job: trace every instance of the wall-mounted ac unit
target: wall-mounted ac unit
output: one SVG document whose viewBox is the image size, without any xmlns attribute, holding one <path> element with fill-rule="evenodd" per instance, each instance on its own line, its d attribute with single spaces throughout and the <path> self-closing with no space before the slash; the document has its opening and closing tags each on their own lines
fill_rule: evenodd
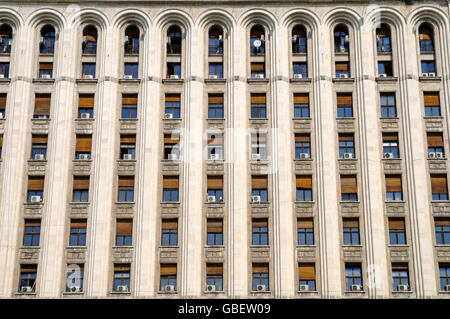
<svg viewBox="0 0 450 319">
<path fill-rule="evenodd" d="M 41 196 L 34 195 L 36 196 L 31 196 L 30 198 L 30 202 L 34 203 L 38 203 L 41 202 Z"/>
<path fill-rule="evenodd" d="M 45 158 L 44 154 L 35 154 L 34 156 L 34 160 L 45 160 Z"/>
</svg>

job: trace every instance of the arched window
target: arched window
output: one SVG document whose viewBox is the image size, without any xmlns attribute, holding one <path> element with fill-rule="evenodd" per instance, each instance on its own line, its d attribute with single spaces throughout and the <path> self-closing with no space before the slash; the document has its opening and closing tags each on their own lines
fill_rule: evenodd
<svg viewBox="0 0 450 319">
<path fill-rule="evenodd" d="M 133 25 L 132 26 L 128 26 L 125 31 L 125 45 L 124 43 L 125 54 L 139 54 L 139 48 L 140 32 L 137 26 Z"/>
<path fill-rule="evenodd" d="M 216 26 L 213 26 L 209 31 L 209 53 L 210 55 L 219 54 L 223 54 L 223 31 L 220 27 Z"/>
<path fill-rule="evenodd" d="M 84 29 L 83 34 L 83 42 L 82 44 L 83 54 L 96 54 L 97 44 L 97 29 L 93 26 L 88 26 Z"/>
<path fill-rule="evenodd" d="M 292 53 L 296 54 L 303 53 L 307 53 L 307 43 L 306 30 L 301 26 L 298 25 L 293 28 L 292 33 Z"/>
<path fill-rule="evenodd" d="M 391 35 L 390 30 L 388 26 L 384 24 L 383 23 L 380 27 L 376 29 L 377 48 L 377 52 L 391 52 Z"/>
<path fill-rule="evenodd" d="M 263 27 L 259 25 L 257 25 L 252 28 L 250 32 L 250 43 L 251 55 L 254 55 L 265 54 L 265 31 Z"/>
<path fill-rule="evenodd" d="M 336 52 L 348 52 L 349 50 L 349 39 L 348 30 L 344 25 L 340 25 L 336 27 L 334 31 L 335 49 Z"/>
<path fill-rule="evenodd" d="M 5 24 L 4 24 L 0 26 L 0 53 L 10 53 L 11 51 L 12 37 L 12 29 L 9 25 Z"/>
<path fill-rule="evenodd" d="M 420 51 L 434 51 L 433 36 L 433 32 L 431 26 L 427 24 L 422 24 L 419 29 L 419 39 Z"/>
<path fill-rule="evenodd" d="M 54 53 L 55 41 L 55 30 L 53 26 L 49 25 L 45 25 L 41 30 L 40 47 L 40 53 L 47 53 L 52 54 Z"/>
<path fill-rule="evenodd" d="M 167 34 L 167 54 L 181 54 L 182 38 L 182 34 L 181 29 L 177 26 L 171 26 L 168 31 Z"/>
</svg>

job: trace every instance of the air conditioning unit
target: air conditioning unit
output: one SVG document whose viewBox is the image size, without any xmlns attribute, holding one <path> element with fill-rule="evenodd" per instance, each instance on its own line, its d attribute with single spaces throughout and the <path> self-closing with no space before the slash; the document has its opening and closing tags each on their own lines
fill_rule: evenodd
<svg viewBox="0 0 450 319">
<path fill-rule="evenodd" d="M 168 155 L 168 159 L 171 160 L 177 160 L 178 158 L 177 154 L 173 153 L 169 154 Z"/>
<path fill-rule="evenodd" d="M 345 35 L 345 42 L 348 43 L 349 41 L 349 35 Z"/>
<path fill-rule="evenodd" d="M 303 78 L 303 75 L 300 73 L 296 74 L 294 74 L 293 77 L 298 79 L 299 78 Z"/>
<path fill-rule="evenodd" d="M 361 285 L 354 284 L 350 286 L 351 290 L 352 291 L 361 291 L 362 289 Z"/>
<path fill-rule="evenodd" d="M 450 285 L 446 285 L 445 287 L 445 291 L 449 291 L 450 293 Z"/>
<path fill-rule="evenodd" d="M 90 158 L 90 154 L 80 154 L 79 157 L 80 160 L 89 160 Z"/>
<path fill-rule="evenodd" d="M 0 119 L 4 119 L 4 113 L 2 112 L 0 112 Z"/>
<path fill-rule="evenodd" d="M 35 154 L 34 156 L 34 160 L 45 160 L 44 154 Z"/>
<path fill-rule="evenodd" d="M 348 78 L 348 74 L 346 73 L 341 73 L 339 77 L 340 78 Z"/>
<path fill-rule="evenodd" d="M 132 160 L 133 158 L 133 154 L 123 154 L 123 160 Z"/>
<path fill-rule="evenodd" d="M 81 113 L 80 118 L 83 119 L 89 119 L 90 117 L 90 113 Z"/>
<path fill-rule="evenodd" d="M 208 292 L 215 292 L 216 290 L 216 286 L 214 285 L 207 285 L 206 290 Z"/>
<path fill-rule="evenodd" d="M 267 291 L 267 287 L 268 286 L 264 285 L 260 284 L 262 285 L 257 285 L 256 290 L 259 292 Z"/>
<path fill-rule="evenodd" d="M 73 286 L 71 287 L 70 288 L 70 292 L 76 293 L 77 292 L 81 292 L 82 290 L 82 288 L 78 286 Z"/>
<path fill-rule="evenodd" d="M 261 158 L 261 154 L 257 153 L 253 153 L 252 155 L 251 153 L 251 159 L 254 160 L 260 160 Z"/>
<path fill-rule="evenodd" d="M 259 74 L 255 74 L 254 77 L 255 78 L 263 79 L 264 78 L 264 74 L 263 74 L 257 73 Z"/>
<path fill-rule="evenodd" d="M 172 74 L 171 76 L 170 74 L 170 79 L 179 79 L 179 75 L 177 74 Z"/>
<path fill-rule="evenodd" d="M 41 77 L 43 79 L 50 79 L 51 78 L 50 74 L 42 74 Z"/>
<path fill-rule="evenodd" d="M 210 203 L 216 202 L 216 196 L 207 196 L 207 202 Z"/>
<path fill-rule="evenodd" d="M 175 290 L 175 286 L 173 285 L 167 285 L 164 287 L 164 291 L 169 292 L 174 292 Z"/>
<path fill-rule="evenodd" d="M 429 75 L 429 73 L 422 73 L 421 76 L 424 77 L 428 77 Z"/>
<path fill-rule="evenodd" d="M 300 159 L 309 159 L 309 157 L 310 157 L 308 153 L 301 153 L 300 155 Z"/>
<path fill-rule="evenodd" d="M 210 160 L 218 160 L 220 159 L 220 155 L 218 154 L 210 154 L 209 157 Z"/>
<path fill-rule="evenodd" d="M 339 51 L 342 52 L 346 52 L 346 51 L 345 47 L 343 47 L 341 46 Z"/>
<path fill-rule="evenodd" d="M 35 203 L 41 202 L 41 196 L 37 196 L 38 195 L 34 196 L 31 196 L 30 201 L 30 202 Z"/>
<path fill-rule="evenodd" d="M 387 77 L 387 74 L 379 74 L 379 77 Z"/>
<path fill-rule="evenodd" d="M 351 153 L 344 153 L 343 156 L 344 159 L 352 159 L 353 158 L 353 154 Z"/>
<path fill-rule="evenodd" d="M 436 77 L 436 73 L 432 72 L 427 74 L 429 75 L 427 76 L 432 77 Z"/>
<path fill-rule="evenodd" d="M 85 77 L 83 78 L 88 79 L 93 79 L 93 75 L 91 74 L 87 74 L 83 76 Z"/>
<path fill-rule="evenodd" d="M 428 158 L 432 159 L 436 158 L 436 153 L 434 152 L 429 152 L 428 154 Z"/>
<path fill-rule="evenodd" d="M 5 76 L 4 74 L 0 74 L 0 78 L 2 79 L 6 77 Z"/>
<path fill-rule="evenodd" d="M 129 37 L 128 36 L 124 36 L 124 40 L 123 38 L 124 42 L 125 43 L 129 43 Z"/>
<path fill-rule="evenodd" d="M 44 114 L 41 114 L 37 115 L 37 118 L 40 119 L 47 119 L 50 117 L 48 115 Z"/>
<path fill-rule="evenodd" d="M 127 74 L 123 76 L 125 77 L 123 78 L 127 79 L 131 79 L 134 77 L 131 75 Z"/>
<path fill-rule="evenodd" d="M 409 289 L 408 285 L 398 285 L 397 287 L 397 291 L 409 291 Z"/>
<path fill-rule="evenodd" d="M 164 119 L 172 119 L 173 118 L 173 114 L 171 113 L 165 113 L 164 115 Z"/>
<path fill-rule="evenodd" d="M 300 284 L 299 289 L 300 292 L 305 291 L 309 291 L 309 285 L 301 285 Z"/>
<path fill-rule="evenodd" d="M 22 293 L 33 292 L 33 288 L 29 286 L 23 286 L 22 285 L 21 290 Z"/>
<path fill-rule="evenodd" d="M 126 285 L 121 285 L 117 286 L 117 291 L 120 292 L 127 292 L 129 291 L 129 287 Z"/>
<path fill-rule="evenodd" d="M 257 203 L 261 202 L 261 197 L 259 196 L 252 196 L 252 201 L 253 203 Z"/>
<path fill-rule="evenodd" d="M 218 75 L 216 74 L 210 74 L 209 77 L 211 79 L 218 79 Z"/>
<path fill-rule="evenodd" d="M 443 157 L 443 152 L 436 152 L 436 158 L 443 158 L 444 156 Z"/>
<path fill-rule="evenodd" d="M 384 153 L 383 158 L 388 159 L 392 159 L 394 158 L 394 154 L 392 153 Z"/>
</svg>

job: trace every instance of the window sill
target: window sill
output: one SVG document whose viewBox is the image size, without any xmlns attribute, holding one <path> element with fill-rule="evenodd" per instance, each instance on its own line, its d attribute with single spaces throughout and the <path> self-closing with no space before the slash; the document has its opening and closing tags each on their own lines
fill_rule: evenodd
<svg viewBox="0 0 450 319">
<path fill-rule="evenodd" d="M 184 83 L 184 79 L 180 77 L 181 78 L 174 79 L 176 78 L 170 78 L 162 79 L 162 83 L 165 84 L 180 84 Z"/>
<path fill-rule="evenodd" d="M 427 160 L 432 161 L 438 161 L 447 160 L 447 157 L 443 157 L 441 158 L 427 158 Z"/>
<path fill-rule="evenodd" d="M 178 121 L 181 122 L 182 120 L 181 116 L 180 118 L 162 118 L 163 121 L 168 121 L 168 122 L 172 121 L 174 122 Z"/>
<path fill-rule="evenodd" d="M 296 248 L 301 248 L 299 249 L 304 248 L 315 248 L 318 246 L 314 244 L 315 245 L 298 245 L 297 243 Z"/>
<path fill-rule="evenodd" d="M 178 291 L 158 291 L 158 294 L 169 295 L 174 295 L 178 294 Z"/>
<path fill-rule="evenodd" d="M 308 84 L 312 82 L 312 78 L 308 77 L 306 78 L 290 78 L 290 83 L 308 83 Z"/>
<path fill-rule="evenodd" d="M 113 295 L 130 295 L 131 293 L 130 291 L 122 292 L 114 291 L 109 292 Z"/>
<path fill-rule="evenodd" d="M 66 249 L 71 250 L 87 250 L 87 246 L 66 246 Z"/>
<path fill-rule="evenodd" d="M 50 122 L 50 120 L 51 120 L 49 116 L 48 117 L 44 117 L 40 118 L 36 117 L 31 118 L 32 121 L 35 122 L 33 121 L 40 122 Z"/>
<path fill-rule="evenodd" d="M 178 249 L 179 247 L 179 245 L 160 245 L 159 248 L 162 249 Z"/>
<path fill-rule="evenodd" d="M 14 295 L 19 296 L 35 296 L 38 294 L 35 292 L 16 292 L 16 294 Z"/>
<path fill-rule="evenodd" d="M 262 78 L 249 78 L 247 79 L 247 83 L 251 84 L 254 83 L 268 83 L 269 81 L 270 80 L 266 77 Z"/>
<path fill-rule="evenodd" d="M 333 83 L 337 82 L 335 83 L 352 83 L 356 80 L 352 77 L 347 77 L 349 78 L 333 78 L 332 81 Z"/>
<path fill-rule="evenodd" d="M 306 201 L 295 200 L 294 203 L 296 204 L 300 204 L 304 203 L 309 204 L 313 204 L 316 202 L 313 200 L 308 201 L 304 200 Z"/>
<path fill-rule="evenodd" d="M 443 116 L 424 116 L 423 118 L 426 120 L 438 120 L 436 119 L 442 120 L 443 118 Z"/>
<path fill-rule="evenodd" d="M 180 205 L 181 202 L 179 201 L 163 201 L 159 203 L 162 205 L 169 204 L 169 205 L 171 204 Z"/>
<path fill-rule="evenodd" d="M 204 79 L 204 82 L 208 84 L 209 83 L 218 83 L 223 84 L 221 83 L 226 83 L 226 79 L 224 78 L 209 78 L 209 77 Z"/>
<path fill-rule="evenodd" d="M 409 248 L 409 245 L 407 244 L 388 244 L 388 247 L 391 248 Z"/>
<path fill-rule="evenodd" d="M 122 163 L 120 162 L 125 162 L 129 163 L 132 162 L 136 162 L 136 159 L 126 159 L 120 158 L 116 160 L 118 161 L 116 162 Z"/>
<path fill-rule="evenodd" d="M 400 203 L 403 204 L 407 202 L 404 200 L 385 200 L 385 204 L 398 203 Z"/>
<path fill-rule="evenodd" d="M 127 245 L 119 246 L 115 245 L 111 247 L 113 248 L 112 249 L 116 250 L 123 249 L 133 249 L 134 247 L 133 245 L 129 246 Z"/>
<path fill-rule="evenodd" d="M 73 161 L 76 162 L 92 162 L 92 159 L 80 159 L 74 158 Z"/>
<path fill-rule="evenodd" d="M 394 120 L 398 121 L 399 119 L 399 117 L 380 117 L 380 120 Z"/>
<path fill-rule="evenodd" d="M 392 294 L 413 294 L 413 292 L 411 289 L 407 291 L 392 291 Z"/>
<path fill-rule="evenodd" d="M 398 81 L 398 77 L 390 76 L 382 77 L 378 76 L 377 78 L 376 76 L 376 82 L 396 82 Z"/>
<path fill-rule="evenodd" d="M 340 200 L 340 202 L 339 200 L 340 204 L 352 203 L 353 204 L 358 204 L 361 202 L 358 200 Z"/>
<path fill-rule="evenodd" d="M 42 84 L 48 83 L 46 84 L 50 83 L 54 83 L 55 81 L 55 79 L 53 78 L 48 79 L 40 78 L 34 78 L 32 81 L 32 83 L 44 83 Z"/>
<path fill-rule="evenodd" d="M 82 78 L 78 78 L 77 80 L 76 78 L 76 83 L 88 83 L 86 84 L 93 83 L 97 83 L 98 81 L 98 79 L 96 78 L 90 79 Z"/>
<path fill-rule="evenodd" d="M 28 162 L 35 163 L 42 163 L 47 162 L 47 159 L 39 160 L 34 159 L 32 158 L 33 159 L 28 159 Z"/>
<path fill-rule="evenodd" d="M 75 121 L 86 122 L 94 122 L 95 119 L 92 117 L 88 118 L 84 118 L 86 119 L 80 118 L 75 118 Z"/>
<path fill-rule="evenodd" d="M 450 204 L 450 200 L 431 200 L 432 205 L 434 203 L 438 204 L 441 203 L 446 204 Z"/>
<path fill-rule="evenodd" d="M 225 293 L 225 291 L 223 290 L 209 291 L 205 290 L 204 293 L 210 295 L 220 295 Z"/>
<path fill-rule="evenodd" d="M 264 118 L 262 117 L 260 118 L 249 118 L 250 121 L 256 121 L 254 122 L 259 121 L 268 121 L 268 118 L 264 117 Z"/>
<path fill-rule="evenodd" d="M 313 119 L 310 117 L 296 117 L 292 118 L 294 121 L 310 121 Z"/>
<path fill-rule="evenodd" d="M 44 205 L 44 201 L 43 200 L 40 202 L 28 202 L 28 201 L 23 204 L 26 206 L 42 206 Z"/>
<path fill-rule="evenodd" d="M 70 200 L 69 205 L 78 205 L 89 206 L 90 204 L 90 202 L 88 201 L 85 202 L 81 201 L 71 201 Z"/>
<path fill-rule="evenodd" d="M 419 82 L 441 82 L 442 79 L 441 76 L 427 77 L 419 76 Z"/>
<path fill-rule="evenodd" d="M 132 121 L 137 122 L 138 120 L 138 118 L 119 118 L 119 121 Z"/>
<path fill-rule="evenodd" d="M 353 157 L 351 158 L 347 158 L 349 159 L 343 158 L 338 158 L 338 161 L 357 161 L 358 159 L 357 157 Z"/>
<path fill-rule="evenodd" d="M 384 158 L 383 156 L 382 160 L 390 161 L 397 160 L 401 160 L 402 158 L 401 157 L 393 158 Z"/>
<path fill-rule="evenodd" d="M 224 249 L 225 247 L 225 245 L 205 245 L 205 248 L 208 249 Z"/>
<path fill-rule="evenodd" d="M 297 158 L 296 159 L 295 157 L 294 162 L 303 162 L 307 161 L 311 162 L 314 160 L 310 157 L 308 158 L 303 159 Z"/>
<path fill-rule="evenodd" d="M 126 201 L 120 202 L 118 201 L 114 203 L 117 205 L 134 205 L 135 203 L 135 201 Z"/>
<path fill-rule="evenodd" d="M 450 244 L 436 244 L 435 247 L 440 248 L 450 248 Z"/>
<path fill-rule="evenodd" d="M 63 295 L 66 296 L 71 296 L 84 295 L 84 292 L 83 291 L 77 292 L 68 292 L 67 291 L 63 292 Z"/>
<path fill-rule="evenodd" d="M 121 83 L 134 84 L 138 84 L 142 81 L 141 80 L 140 78 L 130 78 L 132 79 L 126 78 L 123 78 L 119 79 L 119 81 L 120 85 Z"/>
<path fill-rule="evenodd" d="M 363 245 L 361 244 L 342 244 L 342 248 L 363 248 Z"/>
<path fill-rule="evenodd" d="M 27 250 L 39 250 L 40 248 L 40 246 L 23 246 L 23 245 L 19 248 L 22 250 L 26 249 Z"/>
<path fill-rule="evenodd" d="M 224 205 L 225 203 L 225 201 L 221 200 L 223 201 L 209 202 L 206 201 L 205 204 L 210 205 Z"/>
<path fill-rule="evenodd" d="M 11 82 L 11 78 L 1 78 L 0 81 L 0 83 L 10 83 Z"/>
<path fill-rule="evenodd" d="M 268 245 L 250 245 L 250 248 L 259 249 L 270 249 L 271 245 L 270 247 L 270 244 L 266 244 Z"/>
</svg>

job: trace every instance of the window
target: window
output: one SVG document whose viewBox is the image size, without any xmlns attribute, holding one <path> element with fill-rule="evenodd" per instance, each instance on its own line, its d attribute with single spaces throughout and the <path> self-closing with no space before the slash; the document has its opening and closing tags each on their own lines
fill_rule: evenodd
<svg viewBox="0 0 450 319">
<path fill-rule="evenodd" d="M 264 55 L 265 53 L 265 31 L 263 27 L 258 25 L 252 28 L 250 32 L 250 47 L 251 55 Z"/>
<path fill-rule="evenodd" d="M 392 61 L 379 61 L 378 64 L 378 75 L 380 76 L 384 75 L 385 76 L 389 76 L 389 77 L 393 76 L 393 72 Z"/>
<path fill-rule="evenodd" d="M 269 290 L 269 265 L 264 263 L 253 263 L 252 266 L 252 290 L 255 291 L 259 291 L 261 287 L 257 287 L 262 285 L 266 288 L 261 290 Z"/>
<path fill-rule="evenodd" d="M 297 219 L 297 241 L 298 245 L 314 245 L 314 232 L 313 219 L 311 218 L 301 218 Z"/>
<path fill-rule="evenodd" d="M 309 291 L 316 291 L 316 284 L 315 265 L 311 263 L 301 263 L 298 265 L 299 281 L 299 285 L 307 285 Z"/>
<path fill-rule="evenodd" d="M 398 264 L 392 264 L 392 270 L 393 286 L 393 290 L 395 291 L 399 291 L 400 287 L 399 286 L 403 285 L 407 286 L 407 290 L 409 290 L 409 275 L 408 266 L 409 265 L 400 263 Z"/>
<path fill-rule="evenodd" d="M 446 218 L 436 218 L 435 221 L 435 228 L 436 244 L 439 245 L 450 245 L 450 219 Z"/>
<path fill-rule="evenodd" d="M 29 176 L 28 179 L 28 202 L 42 202 L 43 198 L 44 182 L 44 177 L 38 176 Z"/>
<path fill-rule="evenodd" d="M 266 118 L 266 94 L 264 93 L 253 93 L 255 94 L 251 94 L 251 118 Z"/>
<path fill-rule="evenodd" d="M 269 244 L 268 233 L 268 220 L 266 219 L 252 219 L 252 245 L 267 245 Z"/>
<path fill-rule="evenodd" d="M 139 42 L 140 32 L 138 28 L 136 26 L 132 25 L 133 26 L 128 26 L 125 31 L 125 35 L 124 52 L 126 55 L 139 54 Z"/>
<path fill-rule="evenodd" d="M 352 98 L 352 94 L 350 93 L 338 93 L 337 96 L 337 114 L 338 118 L 344 118 L 353 117 Z"/>
<path fill-rule="evenodd" d="M 215 290 L 218 291 L 223 291 L 223 264 L 219 263 L 208 263 L 206 266 L 206 284 L 215 286 Z"/>
<path fill-rule="evenodd" d="M 381 27 L 376 29 L 377 50 L 378 53 L 383 52 L 391 52 L 391 38 L 390 31 L 387 25 L 383 24 L 382 23 Z"/>
<path fill-rule="evenodd" d="M 113 290 L 116 292 L 120 292 L 129 291 L 130 287 L 130 268 L 131 268 L 129 264 L 116 264 L 115 263 L 114 268 Z"/>
<path fill-rule="evenodd" d="M 403 200 L 402 195 L 402 184 L 401 175 L 386 175 L 385 177 L 386 189 L 386 200 L 389 201 L 399 201 Z"/>
<path fill-rule="evenodd" d="M 50 116 L 51 95 L 52 94 L 45 94 L 37 93 L 35 96 L 35 106 L 33 118 L 49 118 Z"/>
<path fill-rule="evenodd" d="M 88 26 L 84 29 L 83 33 L 82 52 L 84 54 L 91 54 L 95 55 L 97 50 L 97 29 L 93 26 Z"/>
<path fill-rule="evenodd" d="M 295 54 L 307 53 L 307 43 L 306 30 L 301 26 L 298 25 L 293 28 L 292 33 L 292 53 Z"/>
<path fill-rule="evenodd" d="M 381 117 L 384 118 L 394 118 L 397 116 L 396 111 L 396 103 L 395 94 L 393 93 L 381 93 L 380 95 L 381 113 Z"/>
<path fill-rule="evenodd" d="M 359 220 L 357 219 L 343 219 L 343 244 L 346 245 L 358 245 L 360 244 L 359 231 Z"/>
<path fill-rule="evenodd" d="M 424 24 L 419 27 L 419 44 L 420 50 L 421 52 L 428 51 L 434 51 L 433 36 L 433 32 L 431 26 L 427 25 L 428 24 Z"/>
<path fill-rule="evenodd" d="M 135 79 L 139 77 L 139 64 L 137 63 L 125 63 L 125 75 L 131 76 L 134 80 Z"/>
<path fill-rule="evenodd" d="M 5 93 L 0 93 L 0 120 L 5 119 L 6 115 L 7 96 L 7 94 Z"/>
<path fill-rule="evenodd" d="M 179 55 L 181 54 L 182 40 L 182 34 L 181 29 L 177 26 L 172 26 L 168 29 L 167 36 L 167 54 L 170 55 L 170 54 Z"/>
<path fill-rule="evenodd" d="M 263 62 L 251 62 L 250 66 L 251 72 L 251 78 L 265 78 L 265 63 Z"/>
<path fill-rule="evenodd" d="M 92 144 L 92 135 L 77 135 L 76 137 L 76 141 L 75 158 L 79 160 L 88 160 L 90 159 Z"/>
<path fill-rule="evenodd" d="M 219 78 L 223 78 L 223 64 L 221 63 L 209 63 L 209 75 L 213 77 L 215 76 L 215 77 Z"/>
<path fill-rule="evenodd" d="M 440 291 L 450 291 L 449 286 L 450 288 L 450 265 L 448 264 L 439 264 L 439 268 L 440 284 Z"/>
<path fill-rule="evenodd" d="M 424 92 L 424 96 L 425 114 L 426 117 L 434 117 L 441 116 L 440 112 L 440 108 L 439 93 L 437 92 Z"/>
<path fill-rule="evenodd" d="M 215 202 L 222 202 L 223 200 L 223 176 L 208 176 L 207 179 L 207 190 L 208 202 L 209 202 L 210 197 L 213 197 Z"/>
<path fill-rule="evenodd" d="M 350 67 L 349 62 L 336 62 L 335 65 L 336 78 L 349 78 L 350 76 Z"/>
<path fill-rule="evenodd" d="M 23 247 L 24 246 L 39 246 L 40 240 L 41 221 L 39 220 L 25 220 L 24 229 Z"/>
<path fill-rule="evenodd" d="M 215 119 L 220 119 L 224 118 L 224 99 L 223 94 L 209 94 L 208 97 L 208 118 Z"/>
<path fill-rule="evenodd" d="M 299 118 L 309 118 L 310 116 L 309 101 L 309 96 L 308 92 L 303 94 L 294 94 L 294 116 L 296 119 Z"/>
<path fill-rule="evenodd" d="M 161 245 L 166 246 L 174 246 L 178 245 L 178 220 L 176 219 L 164 219 L 163 218 L 161 227 L 162 231 L 161 238 Z"/>
<path fill-rule="evenodd" d="M 339 134 L 339 157 L 342 159 L 355 158 L 355 150 L 354 135 L 352 134 Z"/>
<path fill-rule="evenodd" d="M 398 137 L 397 133 L 383 133 L 382 137 L 383 143 L 383 157 L 386 158 L 399 158 L 399 154 Z M 385 155 L 388 154 L 390 155 Z"/>
<path fill-rule="evenodd" d="M 430 73 L 435 73 L 436 75 L 435 62 L 433 61 L 421 61 L 421 70 L 422 76 L 427 75 Z"/>
<path fill-rule="evenodd" d="M 177 265 L 175 264 L 161 264 L 160 267 L 160 290 L 163 291 L 167 291 L 168 287 L 166 286 L 173 286 L 173 290 L 176 291 L 177 289 Z"/>
<path fill-rule="evenodd" d="M 257 196 L 259 196 L 260 201 L 267 202 L 268 200 L 268 185 L 267 176 L 252 176 L 252 197 Z"/>
<path fill-rule="evenodd" d="M 55 43 L 55 30 L 52 26 L 48 25 L 46 25 L 41 29 L 40 46 L 40 53 L 43 54 L 52 54 L 54 53 Z"/>
<path fill-rule="evenodd" d="M 334 34 L 335 48 L 335 52 L 349 52 L 349 37 L 347 28 L 344 26 L 337 26 L 335 29 Z"/>
<path fill-rule="evenodd" d="M 120 158 L 125 160 L 128 159 L 134 159 L 135 157 L 136 140 L 136 136 L 134 135 L 120 135 Z"/>
<path fill-rule="evenodd" d="M 77 220 L 79 219 L 72 219 L 70 223 L 70 240 L 69 245 L 72 246 L 86 246 L 87 223 L 84 219 Z"/>
<path fill-rule="evenodd" d="M 251 159 L 254 160 L 263 159 L 263 160 L 267 159 L 267 135 L 265 132 L 257 131 L 251 133 Z"/>
<path fill-rule="evenodd" d="M 0 64 L 0 77 L 2 76 L 4 78 L 9 78 L 9 74 L 10 64 L 9 62 L 3 62 L 1 63 Z"/>
<path fill-rule="evenodd" d="M 296 200 L 299 201 L 312 201 L 312 176 L 300 175 L 301 176 L 296 176 Z"/>
<path fill-rule="evenodd" d="M 293 73 L 294 75 L 299 74 L 301 75 L 301 78 L 307 78 L 308 76 L 307 67 L 307 63 L 305 62 L 293 62 Z"/>
<path fill-rule="evenodd" d="M 132 244 L 132 232 L 133 224 L 132 219 L 117 219 L 116 222 L 116 241 L 115 245 L 118 246 L 131 246 Z"/>
<path fill-rule="evenodd" d="M 94 94 L 79 94 L 78 103 L 78 118 L 84 119 L 87 118 L 93 118 L 94 100 Z"/>
<path fill-rule="evenodd" d="M 30 292 L 35 293 L 36 289 L 37 265 L 32 264 L 28 264 L 26 265 L 21 265 L 20 268 L 19 292 Z"/>
<path fill-rule="evenodd" d="M 295 134 L 295 158 L 298 159 L 309 159 L 311 156 L 310 134 Z"/>
<path fill-rule="evenodd" d="M 167 63 L 167 72 L 166 77 L 169 79 L 177 79 L 181 78 L 181 64 L 179 63 L 174 63 L 170 62 L 172 63 Z"/>
<path fill-rule="evenodd" d="M 82 77 L 85 79 L 92 78 L 90 79 L 95 78 L 96 66 L 96 64 L 94 63 L 82 63 Z"/>
<path fill-rule="evenodd" d="M 73 288 L 77 289 L 78 287 L 79 291 L 76 292 L 80 292 L 83 290 L 84 274 L 84 265 L 74 265 L 70 264 L 72 265 L 67 265 L 67 277 L 66 288 L 66 292 L 72 292 Z"/>
<path fill-rule="evenodd" d="M 89 176 L 75 176 L 73 182 L 73 201 L 76 202 L 88 202 L 89 198 L 89 183 L 90 179 Z"/>
<path fill-rule="evenodd" d="M 137 106 L 138 98 L 136 94 L 123 94 L 122 97 L 122 118 L 125 119 L 133 119 L 137 118 Z"/>
<path fill-rule="evenodd" d="M 443 158 L 444 156 L 444 145 L 442 133 L 436 133 L 432 132 L 434 133 L 427 133 L 428 154 L 429 159 L 430 158 Z"/>
<path fill-rule="evenodd" d="M 341 200 L 344 201 L 356 201 L 358 200 L 357 193 L 357 180 L 356 175 L 341 175 Z"/>
<path fill-rule="evenodd" d="M 209 44 L 208 49 L 209 55 L 219 55 L 223 54 L 223 32 L 221 28 L 217 26 L 213 26 L 209 31 Z"/>
<path fill-rule="evenodd" d="M 207 245 L 223 245 L 223 220 L 221 219 L 207 219 Z"/>
<path fill-rule="evenodd" d="M 173 133 L 171 134 L 164 134 L 164 158 L 173 160 L 174 159 L 179 159 L 180 155 L 180 138 L 178 134 Z"/>
<path fill-rule="evenodd" d="M 178 176 L 164 176 L 163 179 L 163 202 L 178 202 L 179 200 L 179 191 L 178 187 L 179 183 Z"/>
<path fill-rule="evenodd" d="M 405 220 L 402 218 L 389 218 L 388 222 L 389 226 L 389 231 L 390 245 L 406 245 Z"/>
<path fill-rule="evenodd" d="M 172 118 L 180 118 L 180 95 L 178 94 L 166 94 L 165 99 L 165 114 L 171 114 Z"/>
<path fill-rule="evenodd" d="M 431 175 L 431 182 L 432 196 L 432 200 L 448 200 L 447 179 L 446 175 Z"/>
<path fill-rule="evenodd" d="M 358 285 L 362 288 L 362 276 L 361 267 L 359 264 L 355 265 L 350 264 L 346 264 L 345 266 L 346 286 L 346 290 L 349 291 L 353 290 L 351 285 Z"/>
<path fill-rule="evenodd" d="M 0 27 L 0 53 L 7 54 L 11 53 L 12 37 L 12 28 L 8 25 L 3 23 Z"/>
<path fill-rule="evenodd" d="M 119 176 L 118 183 L 118 201 L 121 202 L 133 202 L 134 200 L 134 176 Z"/>
<path fill-rule="evenodd" d="M 44 160 L 46 159 L 47 147 L 47 135 L 37 135 L 33 134 L 32 137 L 31 159 L 36 160 Z"/>
</svg>

